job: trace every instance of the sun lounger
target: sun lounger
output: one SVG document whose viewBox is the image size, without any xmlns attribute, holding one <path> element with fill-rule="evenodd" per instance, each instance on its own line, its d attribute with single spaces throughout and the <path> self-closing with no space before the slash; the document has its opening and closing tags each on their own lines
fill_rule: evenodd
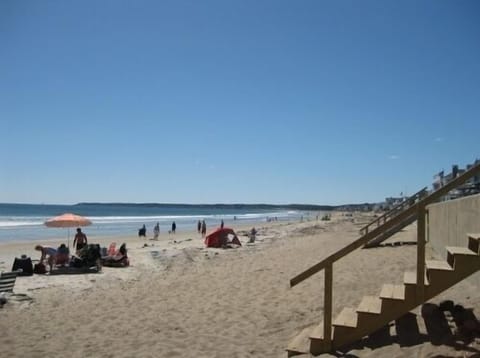
<svg viewBox="0 0 480 358">
<path fill-rule="evenodd" d="M 0 293 L 5 292 L 7 292 L 12 293 L 16 281 L 17 275 L 21 272 L 19 271 L 13 271 L 11 272 L 2 272 L 0 275 Z"/>
</svg>

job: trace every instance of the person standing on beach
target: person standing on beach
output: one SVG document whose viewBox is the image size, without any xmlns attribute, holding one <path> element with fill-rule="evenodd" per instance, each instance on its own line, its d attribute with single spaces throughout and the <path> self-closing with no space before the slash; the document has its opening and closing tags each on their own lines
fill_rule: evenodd
<svg viewBox="0 0 480 358">
<path fill-rule="evenodd" d="M 73 244 L 74 249 L 76 246 L 76 250 L 77 252 L 87 245 L 87 237 L 81 230 L 81 228 L 77 228 L 77 232 L 74 239 Z"/>
<path fill-rule="evenodd" d="M 202 222 L 201 232 L 202 236 L 202 237 L 206 235 L 206 223 L 204 219 Z"/>
<path fill-rule="evenodd" d="M 220 226 L 222 230 L 224 227 L 224 222 L 222 218 L 221 222 L 221 226 Z"/>
<path fill-rule="evenodd" d="M 197 227 L 197 232 L 200 233 L 201 231 L 202 224 L 200 220 L 198 220 Z"/>
<path fill-rule="evenodd" d="M 172 224 L 171 230 L 174 235 L 176 230 L 176 225 L 175 220 Z"/>
<path fill-rule="evenodd" d="M 158 237 L 160 233 L 160 228 L 159 223 L 158 221 L 154 227 L 154 231 L 153 229 L 154 235 L 154 239 L 158 239 Z"/>
</svg>

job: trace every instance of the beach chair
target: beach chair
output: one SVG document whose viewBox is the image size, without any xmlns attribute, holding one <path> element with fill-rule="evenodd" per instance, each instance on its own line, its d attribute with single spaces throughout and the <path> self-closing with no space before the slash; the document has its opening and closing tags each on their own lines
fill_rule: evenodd
<svg viewBox="0 0 480 358">
<path fill-rule="evenodd" d="M 13 271 L 11 272 L 2 272 L 0 275 L 0 293 L 13 293 L 13 289 L 16 281 L 17 275 L 22 271 Z"/>
</svg>

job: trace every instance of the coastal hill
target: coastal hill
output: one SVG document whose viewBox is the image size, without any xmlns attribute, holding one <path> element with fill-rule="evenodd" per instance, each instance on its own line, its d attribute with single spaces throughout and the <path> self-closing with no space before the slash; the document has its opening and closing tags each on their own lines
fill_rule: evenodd
<svg viewBox="0 0 480 358">
<path fill-rule="evenodd" d="M 284 204 L 280 205 L 274 204 L 186 204 L 178 203 L 180 204 L 160 203 L 108 203 L 86 202 L 82 202 L 74 205 L 75 206 L 88 206 L 92 205 L 99 206 L 110 206 L 137 207 L 160 208 L 164 207 L 173 208 L 212 208 L 219 209 L 223 208 L 234 209 L 244 209 L 275 210 L 282 209 L 306 211 L 325 211 L 342 210 L 346 211 L 359 210 L 371 210 L 375 204 L 368 203 L 356 204 L 347 204 L 334 206 L 330 205 L 298 204 Z"/>
</svg>

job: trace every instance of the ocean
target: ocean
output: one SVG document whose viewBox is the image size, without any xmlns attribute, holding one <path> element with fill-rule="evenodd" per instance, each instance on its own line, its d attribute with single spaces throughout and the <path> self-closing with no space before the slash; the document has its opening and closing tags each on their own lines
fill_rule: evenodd
<svg viewBox="0 0 480 358">
<path fill-rule="evenodd" d="M 74 234 L 75 228 L 47 228 L 43 223 L 48 219 L 66 213 L 72 213 L 87 217 L 92 221 L 92 225 L 81 229 L 89 236 L 137 236 L 139 227 L 146 225 L 148 235 L 152 235 L 154 225 L 159 221 L 161 232 L 167 232 L 171 227 L 172 222 L 176 221 L 177 231 L 188 231 L 196 232 L 196 225 L 199 220 L 205 220 L 207 225 L 207 234 L 211 229 L 220 226 L 221 219 L 228 226 L 235 228 L 235 224 L 257 224 L 274 219 L 281 221 L 298 220 L 302 217 L 310 215 L 307 211 L 292 209 L 287 206 L 235 204 L 198 205 L 178 204 L 109 204 L 86 203 L 71 205 L 2 204 L 0 203 L 0 242 L 15 241 L 33 241 L 45 239 L 61 239 Z"/>
</svg>

